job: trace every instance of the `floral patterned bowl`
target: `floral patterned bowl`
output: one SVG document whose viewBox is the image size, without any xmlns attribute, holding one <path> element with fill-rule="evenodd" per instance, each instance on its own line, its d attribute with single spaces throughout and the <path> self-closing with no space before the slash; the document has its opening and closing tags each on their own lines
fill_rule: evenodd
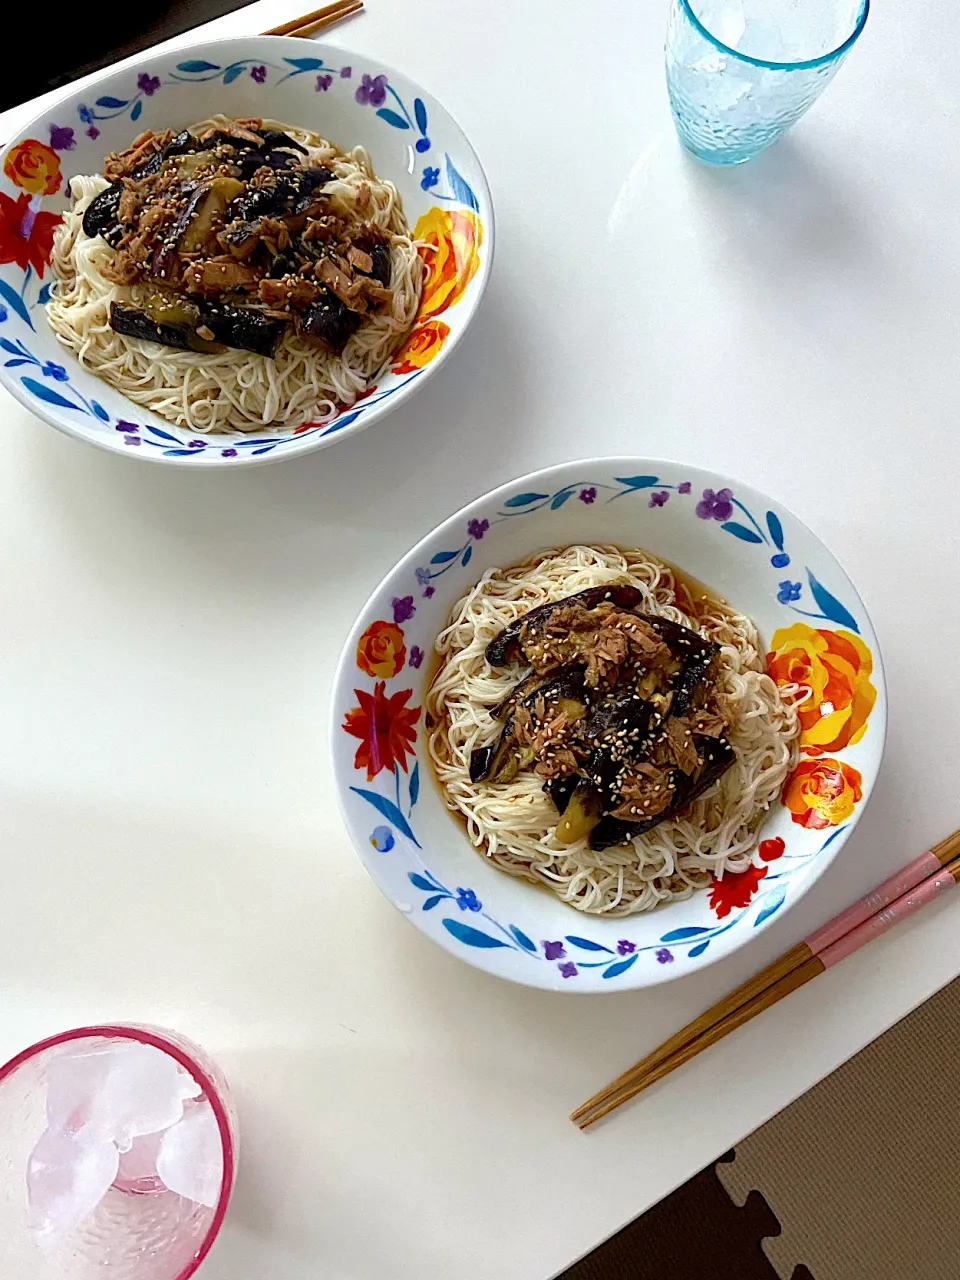
<svg viewBox="0 0 960 1280">
<path fill-rule="evenodd" d="M 460 129 L 435 99 L 397 72 L 367 58 L 303 39 L 254 36 L 213 42 L 158 54 L 58 100 L 5 147 L 0 161 L 0 380 L 25 406 L 56 428 L 100 446 L 165 463 L 202 466 L 254 464 L 293 456 L 332 444 L 344 434 L 362 430 L 413 394 L 450 354 L 474 315 L 490 273 L 494 242 L 493 208 L 481 164 Z M 361 143 L 370 153 L 377 173 L 395 183 L 403 199 L 405 212 L 433 267 L 413 331 L 375 385 L 335 418 L 288 429 L 197 435 L 139 407 L 82 367 L 47 326 L 43 310 L 51 285 L 50 255 L 55 227 L 67 203 L 68 181 L 73 174 L 99 172 L 107 152 L 127 146 L 142 129 L 179 128 L 218 112 L 236 116 L 264 116 L 312 127 L 347 149 Z"/>
<path fill-rule="evenodd" d="M 440 525 L 406 556 L 371 595 L 346 643 L 335 680 L 332 710 L 332 747 L 341 811 L 365 866 L 385 894 L 419 929 L 461 959 L 512 981 L 566 991 L 606 991 L 651 985 L 705 966 L 743 945 L 799 899 L 839 852 L 860 815 L 878 774 L 885 736 L 886 694 L 876 637 L 861 599 L 833 556 L 794 515 L 766 496 L 724 476 L 673 463 L 622 457 L 566 463 L 529 475 L 481 498 Z M 443 805 L 425 748 L 421 713 L 434 641 L 455 602 L 488 568 L 517 562 L 541 548 L 579 542 L 644 546 L 715 589 L 755 619 L 769 650 L 768 669 L 776 682 L 805 682 L 812 691 L 801 709 L 801 760 L 763 826 L 757 856 L 748 871 L 724 877 L 691 897 L 633 917 L 615 919 L 581 914 L 544 891 L 506 875 L 484 860 Z"/>
</svg>

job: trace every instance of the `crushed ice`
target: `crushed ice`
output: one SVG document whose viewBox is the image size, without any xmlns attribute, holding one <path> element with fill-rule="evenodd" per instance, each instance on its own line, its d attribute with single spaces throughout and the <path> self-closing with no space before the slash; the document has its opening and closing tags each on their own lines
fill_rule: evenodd
<svg viewBox="0 0 960 1280">
<path fill-rule="evenodd" d="M 126 1187 L 139 1180 L 159 1179 L 156 1185 L 213 1208 L 222 1182 L 222 1147 L 215 1115 L 197 1083 L 172 1058 L 155 1047 L 134 1042 L 120 1042 L 92 1050 L 64 1051 L 47 1066 L 47 1127 L 30 1156 L 27 1173 L 29 1220 L 35 1241 L 44 1249 L 57 1246 L 94 1211 L 115 1182 Z"/>
</svg>

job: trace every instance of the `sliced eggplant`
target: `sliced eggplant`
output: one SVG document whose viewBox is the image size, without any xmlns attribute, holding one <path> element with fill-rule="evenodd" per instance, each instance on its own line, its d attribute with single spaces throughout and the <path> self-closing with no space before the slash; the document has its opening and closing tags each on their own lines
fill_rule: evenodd
<svg viewBox="0 0 960 1280">
<path fill-rule="evenodd" d="M 564 670 L 559 676 L 551 673 L 545 675 L 533 672 L 522 679 L 503 700 L 491 709 L 491 714 L 500 720 L 508 710 L 518 704 L 531 705 L 538 695 L 567 701 L 571 705 L 567 707 L 572 719 L 579 719 L 588 712 L 584 694 L 584 672 L 582 668 L 570 668 Z"/>
<path fill-rule="evenodd" d="M 190 329 L 185 326 L 159 323 L 144 311 L 119 304 L 113 303 L 110 310 L 110 325 L 116 332 L 128 337 L 156 343 L 182 350 L 190 350 Z"/>
<path fill-rule="evenodd" d="M 499 738 L 498 741 L 483 747 L 474 749 L 471 754 L 469 769 L 470 781 L 474 783 L 481 781 L 486 778 L 489 773 L 495 750 L 499 743 Z"/>
<path fill-rule="evenodd" d="M 682 716 L 688 711 L 696 693 L 706 676 L 713 660 L 720 651 L 720 646 L 706 639 L 691 629 L 665 618 L 651 616 L 646 619 L 658 633 L 681 664 L 681 668 L 670 684 L 673 692 L 671 715 Z"/>
<path fill-rule="evenodd" d="M 263 154 L 263 163 L 269 168 L 280 171 L 298 166 L 300 162 L 299 156 L 290 150 L 272 149 Z"/>
<path fill-rule="evenodd" d="M 171 304 L 155 303 L 146 305 L 143 309 L 126 307 L 121 304 L 111 304 L 110 326 L 118 333 L 182 350 L 189 350 L 208 354 L 223 352 L 224 346 L 200 336 L 197 328 L 204 323 L 196 308 L 175 299 Z"/>
<path fill-rule="evenodd" d="M 228 347 L 246 350 L 265 357 L 273 357 L 278 342 L 286 326 L 282 321 L 270 320 L 257 311 L 223 305 L 211 305 L 202 311 L 201 324 L 212 333 L 214 341 Z"/>
<path fill-rule="evenodd" d="M 619 803 L 617 792 L 617 778 L 627 763 L 643 761 L 648 758 L 663 720 L 654 704 L 632 692 L 618 698 L 593 717 L 587 727 L 587 737 L 594 742 L 588 769 L 590 780 L 604 794 L 605 808 L 616 808 Z"/>
<path fill-rule="evenodd" d="M 564 809 L 555 830 L 556 840 L 565 845 L 570 845 L 590 835 L 602 819 L 603 801 L 598 791 L 582 778 L 577 780 L 577 784 Z"/>
<path fill-rule="evenodd" d="M 326 297 L 304 312 L 299 319 L 299 331 L 306 339 L 318 342 L 336 354 L 340 354 L 349 339 L 362 323 L 362 315 L 349 309 L 337 296 L 327 290 Z"/>
<path fill-rule="evenodd" d="M 259 128 L 254 130 L 263 140 L 266 145 L 271 148 L 278 148 L 291 149 L 303 155 L 309 155 L 307 148 L 281 130 Z"/>
<path fill-rule="evenodd" d="M 217 176 L 210 182 L 198 187 L 191 197 L 176 226 L 173 234 L 179 254 L 187 254 L 201 251 L 208 247 L 223 219 L 227 205 L 244 191 L 243 184 L 239 180 L 226 176 Z"/>
<path fill-rule="evenodd" d="M 515 716 L 511 713 L 506 721 L 496 742 L 485 747 L 476 749 L 471 753 L 470 768 L 471 781 L 509 782 L 525 764 L 533 763 L 533 751 L 528 752 L 529 760 L 524 759 L 515 736 Z"/>
<path fill-rule="evenodd" d="M 364 275 L 375 279 L 385 287 L 389 287 L 392 273 L 391 251 L 389 246 L 381 241 L 373 242 L 359 241 L 356 247 L 367 253 L 373 262 L 370 272 L 357 270 L 357 274 Z"/>
<path fill-rule="evenodd" d="M 218 234 L 218 240 L 221 246 L 239 260 L 244 261 L 250 257 L 260 242 L 259 223 L 236 220 L 228 225 L 225 229 Z"/>
<path fill-rule="evenodd" d="M 543 789 L 553 802 L 560 815 L 564 814 L 573 795 L 581 781 L 579 775 L 572 774 L 554 778 L 544 782 Z"/>
<path fill-rule="evenodd" d="M 299 183 L 301 194 L 310 194 L 334 179 L 335 175 L 328 167 L 321 165 L 313 165 L 301 169 L 299 176 Z"/>
<path fill-rule="evenodd" d="M 118 222 L 118 209 L 120 198 L 124 189 L 122 182 L 114 182 L 91 201 L 83 215 L 82 226 L 84 233 L 91 238 L 101 235 L 111 243 L 120 238 L 124 232 Z"/>
<path fill-rule="evenodd" d="M 537 608 L 523 615 L 491 641 L 485 651 L 488 663 L 496 668 L 522 656 L 521 631 L 530 634 L 540 630 L 549 623 L 551 614 L 563 607 L 578 604 L 587 609 L 592 609 L 605 600 L 610 600 L 620 608 L 633 610 L 643 597 L 638 589 L 628 584 L 610 584 L 591 588 Z"/>
<path fill-rule="evenodd" d="M 190 152 L 199 149 L 197 139 L 185 128 L 174 136 L 164 149 L 163 154 L 165 159 Z"/>
<path fill-rule="evenodd" d="M 536 758 L 532 749 L 518 744 L 515 735 L 515 719 L 517 706 L 531 707 L 541 698 L 558 710 L 563 710 L 571 721 L 581 720 L 588 714 L 588 706 L 583 695 L 583 672 L 579 669 L 567 669 L 557 676 L 547 679 L 529 677 L 521 682 L 492 713 L 506 716 L 498 741 L 491 746 L 476 749 L 471 755 L 470 770 L 471 780 L 508 781 L 519 769 L 531 766 Z"/>
<path fill-rule="evenodd" d="M 676 788 L 672 801 L 663 811 L 641 822 L 628 822 L 606 815 L 593 829 L 590 836 L 590 848 L 598 851 L 624 843 L 636 836 L 654 828 L 661 822 L 673 816 L 696 799 L 724 774 L 735 760 L 735 754 L 726 739 L 701 739 L 699 745 L 704 763 L 696 775 L 688 778 L 678 771 L 673 772 Z"/>
</svg>

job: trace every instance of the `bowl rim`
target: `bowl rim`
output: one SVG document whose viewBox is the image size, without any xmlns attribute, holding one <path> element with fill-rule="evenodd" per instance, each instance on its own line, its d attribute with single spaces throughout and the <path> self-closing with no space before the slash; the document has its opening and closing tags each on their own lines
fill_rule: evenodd
<svg viewBox="0 0 960 1280">
<path fill-rule="evenodd" d="M 0 1086 L 28 1062 L 49 1050 L 77 1040 L 100 1038 L 131 1040 L 157 1049 L 175 1060 L 201 1087 L 214 1113 L 220 1135 L 223 1155 L 223 1173 L 220 1191 L 213 1215 L 195 1254 L 172 1280 L 190 1280 L 210 1251 L 222 1227 L 234 1187 L 237 1161 L 237 1143 L 234 1138 L 227 1109 L 219 1086 L 206 1068 L 174 1038 L 177 1033 L 167 1033 L 157 1028 L 135 1023 L 108 1023 L 89 1025 L 58 1032 L 26 1047 L 0 1066 Z"/>
<path fill-rule="evenodd" d="M 308 38 L 254 34 L 210 39 L 177 47 L 148 50 L 120 66 L 112 64 L 93 77 L 81 92 L 88 93 L 110 81 L 133 75 L 138 68 L 168 55 L 186 59 L 207 50 L 265 42 L 274 54 L 286 47 L 324 57 L 323 52 L 356 57 L 386 75 L 406 81 L 417 94 L 428 96 L 453 127 L 477 166 L 477 187 L 484 213 L 484 255 L 474 279 L 470 302 L 463 325 L 452 331 L 436 358 L 382 402 L 373 405 L 348 426 L 329 434 L 306 434 L 300 438 L 292 436 L 282 451 L 256 456 L 250 451 L 229 459 L 214 455 L 204 462 L 204 469 L 227 467 L 231 470 L 278 463 L 332 446 L 383 419 L 420 390 L 448 360 L 468 330 L 484 298 L 494 264 L 496 237 L 496 213 L 485 169 L 477 151 L 457 119 L 431 90 L 424 88 L 408 74 L 374 56 Z M 35 398 L 0 365 L 0 384 L 29 412 L 62 433 L 109 453 L 152 463 L 198 470 L 188 458 L 167 456 L 162 452 L 123 449 L 106 435 L 85 433 L 79 420 L 54 417 L 54 408 Z M 0 149 L 0 171 L 11 148 L 37 132 L 63 104 L 78 95 L 72 85 L 21 125 Z M 212 437 L 228 441 L 249 433 L 233 432 Z M 95 379 L 97 375 L 76 363 Z M 67 353 L 76 361 L 75 352 Z"/>
<path fill-rule="evenodd" d="M 625 454 L 570 458 L 507 480 L 457 509 L 421 537 L 381 579 L 367 597 L 347 635 L 332 679 L 328 720 L 328 742 L 340 815 L 357 856 L 380 892 L 399 910 L 396 901 L 375 872 L 378 864 L 369 854 L 369 846 L 356 835 L 347 807 L 346 766 L 336 705 L 354 659 L 357 643 L 388 585 L 422 562 L 422 554 L 446 530 L 507 497 L 520 486 L 540 484 L 570 468 L 596 468 L 679 469 L 702 475 L 727 487 L 751 490 L 766 499 L 768 495 L 748 482 L 719 471 L 674 459 Z M 654 970 L 635 967 L 616 985 L 557 984 L 537 980 L 543 968 L 532 965 L 515 976 L 490 966 L 485 950 L 462 949 L 445 931 L 429 932 L 422 926 L 419 912 L 400 912 L 418 932 L 459 960 L 498 979 L 528 987 L 583 996 L 616 994 L 660 985 L 691 976 L 743 949 L 775 923 L 772 915 L 726 942 L 726 948 L 711 948 L 711 955 L 698 960 L 695 966 L 673 972 L 673 965 L 658 965 Z M 851 818 L 818 853 L 816 870 L 802 879 L 785 905 L 788 913 L 825 874 L 849 839 L 872 798 L 882 766 L 888 727 L 886 673 L 879 640 L 872 618 L 857 587 L 834 552 L 794 511 L 777 498 L 769 501 L 798 524 L 835 564 L 846 580 L 870 628 L 877 696 L 871 727 L 878 729 L 879 748 L 874 769 L 864 779 L 863 796 Z M 583 915 L 570 908 L 574 920 Z"/>
</svg>

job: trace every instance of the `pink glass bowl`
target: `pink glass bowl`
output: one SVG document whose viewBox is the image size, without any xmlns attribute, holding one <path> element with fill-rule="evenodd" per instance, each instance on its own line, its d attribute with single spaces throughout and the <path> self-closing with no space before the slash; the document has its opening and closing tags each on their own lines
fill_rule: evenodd
<svg viewBox="0 0 960 1280">
<path fill-rule="evenodd" d="M 30 1046 L 0 1068 L 0 1274 L 4 1280 L 159 1280 L 188 1280 L 206 1257 L 222 1225 L 235 1180 L 238 1143 L 237 1119 L 225 1078 L 204 1050 L 175 1032 L 140 1025 L 120 1024 L 85 1027 L 61 1033 Z M 128 1039 L 158 1049 L 173 1058 L 195 1081 L 214 1112 L 222 1144 L 223 1177 L 219 1195 L 212 1208 L 189 1201 L 167 1190 L 147 1195 L 111 1187 L 101 1204 L 67 1241 L 49 1252 L 38 1249 L 28 1227 L 26 1172 L 30 1154 L 46 1125 L 46 1066 L 68 1043 L 80 1051 Z"/>
</svg>

